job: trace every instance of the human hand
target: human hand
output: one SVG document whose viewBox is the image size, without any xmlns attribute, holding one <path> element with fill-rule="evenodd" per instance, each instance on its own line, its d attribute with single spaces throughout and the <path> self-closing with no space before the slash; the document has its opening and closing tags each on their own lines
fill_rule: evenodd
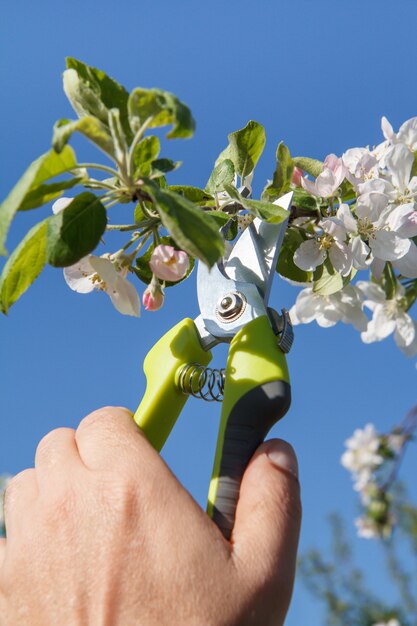
<svg viewBox="0 0 417 626">
<path fill-rule="evenodd" d="M 7 538 L 0 546 L 0 626 L 165 626 L 227 626 L 283 624 L 292 591 L 300 521 L 300 506 L 296 459 L 290 445 L 275 439 L 260 446 L 247 468 L 242 484 L 234 531 L 230 544 L 174 476 L 134 423 L 128 410 L 120 408 L 103 408 L 87 416 L 76 430 L 61 428 L 51 432 L 39 443 L 34 467 L 16 475 L 7 489 L 5 503 Z"/>
</svg>

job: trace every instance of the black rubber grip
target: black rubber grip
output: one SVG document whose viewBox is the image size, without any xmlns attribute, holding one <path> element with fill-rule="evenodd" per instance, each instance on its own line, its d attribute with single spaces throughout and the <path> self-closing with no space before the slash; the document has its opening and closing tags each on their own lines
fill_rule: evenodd
<svg viewBox="0 0 417 626">
<path fill-rule="evenodd" d="M 220 529 L 226 539 L 230 539 L 234 523 L 241 482 L 246 468 L 255 451 L 265 438 L 267 434 L 274 424 L 286 414 L 291 402 L 291 389 L 289 383 L 282 381 L 271 381 L 253 389 L 242 397 L 235 405 L 229 416 L 225 432 L 216 496 L 213 508 L 212 518 Z"/>
</svg>

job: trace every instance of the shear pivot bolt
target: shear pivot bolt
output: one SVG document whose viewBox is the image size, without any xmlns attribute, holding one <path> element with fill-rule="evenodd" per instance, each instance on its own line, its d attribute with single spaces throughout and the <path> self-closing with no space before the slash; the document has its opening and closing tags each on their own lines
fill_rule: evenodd
<svg viewBox="0 0 417 626">
<path fill-rule="evenodd" d="M 231 322 L 238 318 L 243 312 L 245 308 L 246 304 L 246 300 L 243 295 L 237 292 L 233 292 L 223 296 L 218 302 L 216 309 L 216 314 L 222 321 L 227 322 Z"/>
</svg>

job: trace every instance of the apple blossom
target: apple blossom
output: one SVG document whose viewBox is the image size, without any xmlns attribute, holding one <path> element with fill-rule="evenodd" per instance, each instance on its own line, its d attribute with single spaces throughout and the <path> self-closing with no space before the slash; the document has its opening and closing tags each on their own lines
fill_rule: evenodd
<svg viewBox="0 0 417 626">
<path fill-rule="evenodd" d="M 325 158 L 323 170 L 315 180 L 311 181 L 306 178 L 301 178 L 301 184 L 304 189 L 313 195 L 324 198 L 333 196 L 345 178 L 348 171 L 341 158 L 337 158 L 334 154 L 330 154 Z"/>
<path fill-rule="evenodd" d="M 397 291 L 393 298 L 387 299 L 384 290 L 377 284 L 365 281 L 360 281 L 355 285 L 362 295 L 364 306 L 372 311 L 373 316 L 366 330 L 360 334 L 362 339 L 365 343 L 370 343 L 383 340 L 393 333 L 395 341 L 400 350 L 408 356 L 414 356 L 417 352 L 417 324 L 411 317 L 406 310 L 407 306 L 407 302 L 405 298 L 405 289 L 399 282 L 397 285 Z"/>
<path fill-rule="evenodd" d="M 326 260 L 328 255 L 335 270 L 343 276 L 348 275 L 352 268 L 352 254 L 345 242 L 347 236 L 347 232 L 342 222 L 335 218 L 328 218 L 320 222 L 319 226 L 323 232 L 314 238 L 303 242 L 294 253 L 293 259 L 295 264 L 302 269 L 306 271 L 313 271 Z"/>
<path fill-rule="evenodd" d="M 341 457 L 341 462 L 342 466 L 351 471 L 355 479 L 359 479 L 364 472 L 368 478 L 383 461 L 383 458 L 379 452 L 382 440 L 372 424 L 367 424 L 364 429 L 356 429 L 351 437 L 345 443 L 347 449 Z"/>
<path fill-rule="evenodd" d="M 395 619 L 391 619 L 387 622 L 379 622 L 371 626 L 401 626 L 400 622 L 397 619 L 393 618 Z"/>
<path fill-rule="evenodd" d="M 154 311 L 158 310 L 163 306 L 164 298 L 164 291 L 158 280 L 154 275 L 151 282 L 144 292 L 142 298 L 142 302 L 144 306 L 146 311 Z"/>
<path fill-rule="evenodd" d="M 402 124 L 397 134 L 395 133 L 392 126 L 385 116 L 381 119 L 381 126 L 384 136 L 390 143 L 395 144 L 401 143 L 407 146 L 413 152 L 417 150 L 417 117 L 413 117 Z"/>
<path fill-rule="evenodd" d="M 356 190 L 358 185 L 368 179 L 373 178 L 376 174 L 377 159 L 368 148 L 353 148 L 347 150 L 342 156 L 343 163 L 347 169 L 346 177 Z"/>
<path fill-rule="evenodd" d="M 95 290 L 103 291 L 109 295 L 113 304 L 118 311 L 123 314 L 139 317 L 140 307 L 139 297 L 134 287 L 127 279 L 128 268 L 120 257 L 116 259 L 109 255 L 97 256 L 90 255 L 83 258 L 75 264 L 64 269 L 64 277 L 69 287 L 73 290 L 79 293 L 89 293 Z"/>
<path fill-rule="evenodd" d="M 363 313 L 361 300 L 355 288 L 350 285 L 348 285 L 341 290 L 331 295 L 322 295 L 314 292 L 311 287 L 307 287 L 300 292 L 297 297 L 296 302 L 290 310 L 290 315 L 293 325 L 304 323 L 309 323 L 314 320 L 322 327 L 328 327 L 333 326 L 340 321 L 351 324 L 358 330 L 365 330 L 367 325 L 367 319 L 365 314 Z"/>
<path fill-rule="evenodd" d="M 304 178 L 304 174 L 303 170 L 295 166 L 293 172 L 292 179 L 291 181 L 294 186 L 299 187 L 302 185 L 302 178 Z"/>
<path fill-rule="evenodd" d="M 152 253 L 149 265 L 154 275 L 161 280 L 165 281 L 174 282 L 181 280 L 186 275 L 189 268 L 189 259 L 187 253 L 183 251 L 176 251 L 173 246 L 161 244 L 156 246 Z"/>
</svg>

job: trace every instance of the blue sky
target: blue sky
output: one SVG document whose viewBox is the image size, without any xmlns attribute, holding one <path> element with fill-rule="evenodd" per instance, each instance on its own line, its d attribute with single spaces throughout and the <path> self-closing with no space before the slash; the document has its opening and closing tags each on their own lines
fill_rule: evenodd
<svg viewBox="0 0 417 626">
<path fill-rule="evenodd" d="M 165 143 L 164 154 L 184 162 L 171 181 L 204 186 L 216 156 L 225 145 L 227 134 L 254 119 L 265 125 L 268 143 L 256 173 L 255 192 L 259 192 L 273 168 L 277 141 L 284 139 L 293 154 L 324 158 L 326 154 L 381 141 L 380 118 L 385 114 L 395 127 L 417 113 L 416 36 L 417 4 L 411 0 L 385 4 L 377 0 L 338 2 L 327 0 L 269 1 L 191 2 L 104 0 L 32 3 L 16 0 L 3 6 L 0 28 L 1 68 L 1 142 L 3 152 L 0 194 L 3 198 L 30 162 L 49 148 L 52 125 L 59 118 L 73 116 L 60 84 L 65 56 L 74 56 L 111 74 L 129 89 L 137 86 L 158 87 L 172 91 L 190 106 L 198 123 L 194 139 Z M 32 464 L 37 441 L 50 429 L 62 425 L 75 426 L 86 413 L 104 404 L 123 404 L 135 409 L 144 390 L 143 357 L 160 335 L 183 317 L 198 315 L 194 277 L 167 295 L 165 308 L 156 314 L 144 313 L 140 321 L 119 316 L 104 295 L 77 296 L 66 287 L 60 270 L 48 269 L 5 319 L 0 319 L 0 413 L 1 417 L 0 470 L 14 473 Z M 299 456 L 305 509 L 301 547 L 327 546 L 326 516 L 334 510 L 344 514 L 350 526 L 357 507 L 348 475 L 339 463 L 344 441 L 355 428 L 372 420 L 382 431 L 398 421 L 416 401 L 417 373 L 413 361 L 405 360 L 391 340 L 365 347 L 356 331 L 346 325 L 326 330 L 313 325 L 296 328 L 296 341 L 289 359 L 293 388 L 293 405 L 288 415 L 272 432 L 292 442 Z M 218 424 L 218 407 L 190 400 L 164 451 L 165 459 L 199 502 L 204 506 Z M 287 624 L 317 626 L 322 624 L 321 611 L 298 585 Z M 49 214 L 50 206 L 18 217 L 11 231 L 8 245 L 11 250 L 34 221 Z M 291 306 L 298 291 L 276 277 L 271 300 L 274 307 Z M 359 563 L 378 563 L 378 552 L 372 543 L 353 539 Z M 88 144 L 79 138 L 73 144 L 81 161 L 102 158 Z M 390 593 L 382 571 L 372 568 L 373 586 L 383 594 Z M 404 467 L 404 477 L 416 471 L 416 462 L 409 458 Z M 227 351 L 218 349 L 215 361 L 222 366 Z"/>
</svg>

